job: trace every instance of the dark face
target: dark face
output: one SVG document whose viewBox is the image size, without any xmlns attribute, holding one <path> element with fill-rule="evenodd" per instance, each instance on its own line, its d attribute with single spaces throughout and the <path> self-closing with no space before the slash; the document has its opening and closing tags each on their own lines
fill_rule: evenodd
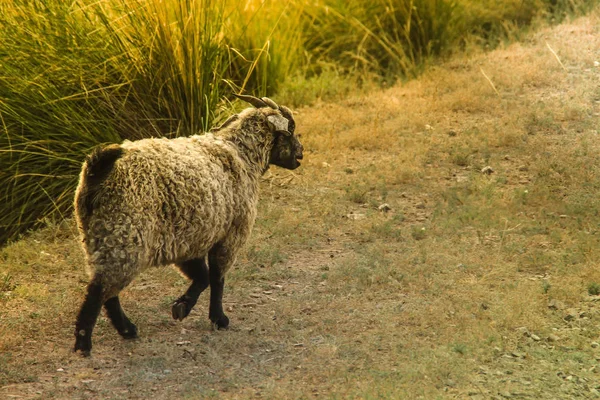
<svg viewBox="0 0 600 400">
<path fill-rule="evenodd" d="M 295 133 L 295 122 L 291 110 L 284 106 L 279 106 L 279 110 L 282 116 L 288 120 L 288 132 L 275 132 L 275 141 L 271 153 L 270 160 L 270 164 L 276 165 L 280 167 L 292 170 L 298 168 L 300 164 L 299 160 L 303 159 L 303 147 Z"/>
<path fill-rule="evenodd" d="M 274 145 L 271 151 L 270 164 L 276 165 L 280 167 L 292 170 L 298 168 L 300 164 L 299 160 L 303 159 L 303 147 L 296 136 L 292 133 L 291 135 L 277 131 Z"/>
</svg>

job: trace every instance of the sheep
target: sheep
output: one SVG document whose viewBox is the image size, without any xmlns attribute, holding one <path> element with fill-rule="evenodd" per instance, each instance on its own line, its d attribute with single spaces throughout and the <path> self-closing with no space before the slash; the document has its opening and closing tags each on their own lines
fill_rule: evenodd
<svg viewBox="0 0 600 400">
<path fill-rule="evenodd" d="M 137 338 L 137 328 L 127 317 L 120 305 L 119 294 L 140 272 L 149 267 L 175 264 L 192 282 L 186 292 L 174 302 L 171 308 L 172 317 L 180 321 L 187 317 L 202 292 L 210 285 L 209 320 L 219 329 L 226 329 L 230 321 L 223 311 L 222 301 L 224 278 L 250 234 L 256 217 L 260 178 L 272 164 L 291 170 L 298 168 L 303 157 L 303 147 L 295 133 L 295 122 L 289 109 L 278 105 L 270 99 L 238 95 L 254 106 L 232 116 L 222 125 L 203 134 L 171 139 L 153 138 L 110 145 L 93 151 L 83 164 L 75 197 L 75 216 L 91 277 L 85 298 L 76 319 L 74 351 L 89 357 L 92 346 L 92 332 L 103 305 L 112 324 L 124 339 Z"/>
</svg>

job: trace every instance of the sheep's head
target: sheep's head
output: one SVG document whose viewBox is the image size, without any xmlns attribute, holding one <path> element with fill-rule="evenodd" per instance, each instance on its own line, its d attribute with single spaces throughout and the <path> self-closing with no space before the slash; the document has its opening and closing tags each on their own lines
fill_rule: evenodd
<svg viewBox="0 0 600 400">
<path fill-rule="evenodd" d="M 273 146 L 271 151 L 269 163 L 275 165 L 288 169 L 295 169 L 300 166 L 300 161 L 303 157 L 303 147 L 295 133 L 295 122 L 290 109 L 284 106 L 279 106 L 273 101 L 267 97 L 257 98 L 252 96 L 236 95 L 236 97 L 248 102 L 258 108 L 264 110 L 269 126 L 273 132 L 274 138 Z"/>
</svg>

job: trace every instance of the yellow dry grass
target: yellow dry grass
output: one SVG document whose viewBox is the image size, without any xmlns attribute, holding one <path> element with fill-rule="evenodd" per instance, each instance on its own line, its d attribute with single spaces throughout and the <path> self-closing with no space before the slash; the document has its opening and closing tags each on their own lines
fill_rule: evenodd
<svg viewBox="0 0 600 400">
<path fill-rule="evenodd" d="M 225 304 L 232 322 L 229 332 L 211 331 L 205 295 L 183 324 L 170 320 L 169 304 L 185 290 L 187 282 L 172 269 L 153 270 L 139 277 L 123 294 L 123 306 L 140 328 L 140 340 L 124 343 L 103 316 L 98 323 L 92 359 L 83 359 L 71 353 L 73 321 L 86 281 L 81 252 L 70 223 L 50 227 L 0 251 L 0 395 L 27 398 L 425 398 L 592 398 L 600 396 L 599 298 L 591 293 L 599 282 L 600 171 L 598 138 L 600 109 L 600 15 L 596 14 L 534 34 L 522 43 L 467 59 L 455 59 L 432 69 L 419 79 L 381 92 L 298 110 L 297 125 L 308 153 L 303 167 L 293 173 L 276 169 L 266 175 L 257 225 L 248 249 L 226 282 Z M 385 202 L 392 209 L 386 213 L 377 209 Z M 480 172 L 489 165 L 492 174 Z"/>
</svg>

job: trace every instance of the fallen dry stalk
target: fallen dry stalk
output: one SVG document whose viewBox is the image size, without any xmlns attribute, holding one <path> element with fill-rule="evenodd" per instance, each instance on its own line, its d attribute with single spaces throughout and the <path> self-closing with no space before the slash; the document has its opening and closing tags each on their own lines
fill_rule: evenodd
<svg viewBox="0 0 600 400">
<path fill-rule="evenodd" d="M 496 94 L 496 95 L 500 97 L 500 94 L 496 88 L 494 84 L 491 80 L 486 74 L 480 66 L 480 71 L 482 74 L 486 79 L 489 83 Z"/>
<path fill-rule="evenodd" d="M 554 56 L 558 62 L 565 72 L 567 72 L 567 70 L 563 63 L 561 61 L 558 55 L 557 54 L 551 47 L 547 41 L 545 41 L 547 47 Z"/>
</svg>

